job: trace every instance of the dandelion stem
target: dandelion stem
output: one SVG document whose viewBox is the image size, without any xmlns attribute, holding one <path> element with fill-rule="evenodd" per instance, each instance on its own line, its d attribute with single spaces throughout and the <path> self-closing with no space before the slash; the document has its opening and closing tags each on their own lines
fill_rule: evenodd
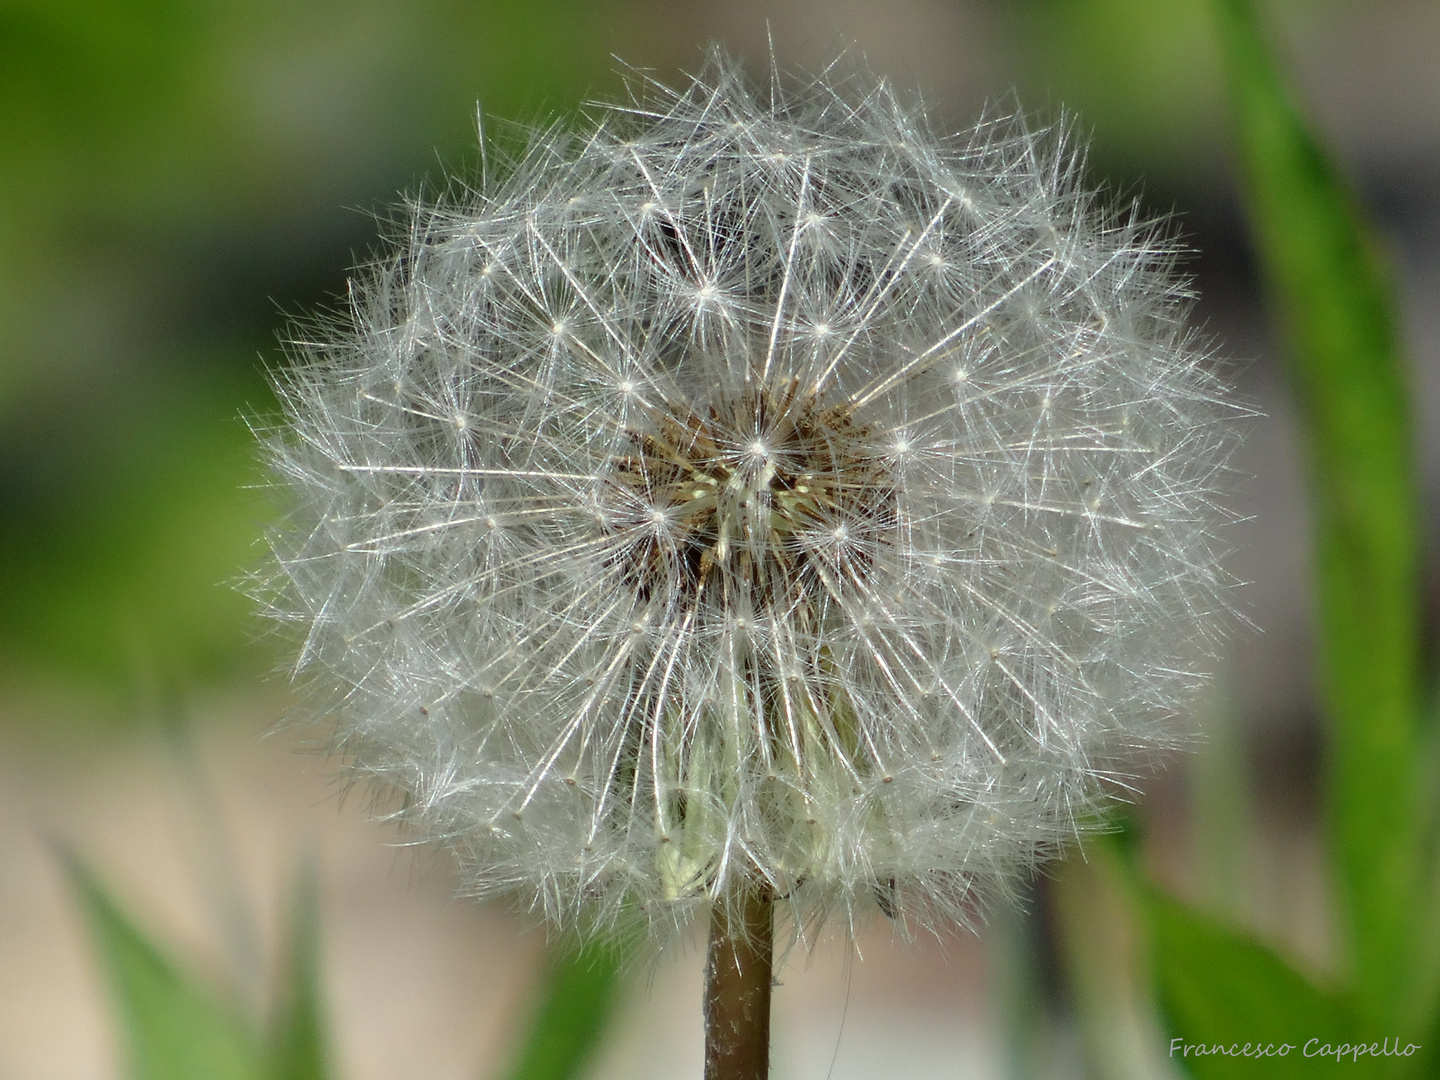
<svg viewBox="0 0 1440 1080">
<path fill-rule="evenodd" d="M 761 885 L 747 889 L 740 898 L 717 901 L 713 906 L 705 978 L 704 1016 L 705 1036 L 705 1080 L 764 1080 L 768 1077 L 773 947 L 773 900 L 768 887 Z"/>
</svg>

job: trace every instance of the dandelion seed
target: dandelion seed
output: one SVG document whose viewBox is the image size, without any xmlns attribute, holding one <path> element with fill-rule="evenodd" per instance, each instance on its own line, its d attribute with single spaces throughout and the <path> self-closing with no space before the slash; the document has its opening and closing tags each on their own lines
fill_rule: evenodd
<svg viewBox="0 0 1440 1080">
<path fill-rule="evenodd" d="M 912 927 L 962 921 L 1089 822 L 1150 748 L 1167 746 L 1215 648 L 1224 607 L 1213 509 L 1235 410 L 1184 323 L 1189 294 L 1173 272 L 1174 245 L 1132 211 L 1107 211 L 1079 186 L 1080 161 L 1063 127 L 1034 131 L 1017 119 L 988 121 L 961 139 L 941 139 L 884 84 L 862 78 L 754 95 L 734 65 L 717 55 L 683 91 L 646 90 L 581 137 L 547 130 L 493 186 L 413 210 L 394 251 L 357 277 L 342 318 L 294 343 L 279 386 L 286 422 L 265 444 L 294 508 L 273 537 L 272 611 L 304 631 L 298 663 L 339 717 L 337 743 L 355 774 L 398 789 L 417 833 L 452 846 L 474 894 L 515 896 L 561 927 L 641 920 L 668 927 L 756 885 L 785 900 L 797 928 L 876 906 Z"/>
</svg>

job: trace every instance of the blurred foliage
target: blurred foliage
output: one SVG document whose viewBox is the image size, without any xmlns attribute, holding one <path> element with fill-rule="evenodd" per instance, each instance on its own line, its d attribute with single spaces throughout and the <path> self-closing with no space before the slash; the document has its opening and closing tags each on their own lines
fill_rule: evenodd
<svg viewBox="0 0 1440 1080">
<path fill-rule="evenodd" d="M 332 1075 L 320 961 L 320 932 L 316 869 L 312 862 L 301 869 L 290 910 L 267 1023 L 258 1031 L 244 1021 L 245 1005 L 235 994 L 217 994 L 203 979 L 174 961 L 123 910 L 96 875 L 73 854 L 60 853 L 91 932 L 95 954 L 106 977 L 120 1032 L 127 1080 L 325 1080 Z M 566 943 L 555 948 L 525 1035 L 506 1075 L 510 1080 L 572 1080 L 593 1056 L 616 1000 L 624 953 L 620 945 L 598 939 L 585 944 Z"/>
<path fill-rule="evenodd" d="M 1196 169 L 1211 183 L 1215 178 L 1205 166 L 1206 152 L 1223 141 L 1223 92 L 1219 76 L 1220 66 L 1206 0 L 1020 0 L 1017 10 L 1027 45 L 1020 60 L 1021 76 L 1029 87 L 1049 92 L 1052 108 L 1059 103 L 1078 110 L 1085 129 L 1094 131 L 1098 169 L 1127 185 L 1144 176 L 1148 187 L 1185 188 L 1193 196 Z"/>
<path fill-rule="evenodd" d="M 1363 1038 L 1345 1001 L 1332 991 L 1316 985 L 1266 945 L 1247 934 L 1157 893 L 1150 893 L 1141 916 L 1147 918 L 1155 954 L 1158 988 L 1175 1024 L 1173 1034 L 1185 1046 L 1263 1047 L 1277 1051 L 1269 1056 L 1187 1056 L 1182 1048 L 1179 1062 L 1189 1073 L 1204 1080 L 1234 1077 L 1306 1077 L 1335 1065 L 1305 1057 L 1304 1048 L 1309 1039 L 1336 1045 Z M 1369 1061 L 1358 1070 L 1361 1075 L 1373 1075 Z M 1395 1037 L 1388 1029 L 1379 1035 Z"/>
<path fill-rule="evenodd" d="M 1330 828 L 1339 899 L 1349 926 L 1350 973 L 1363 1010 L 1372 1021 L 1416 1018 L 1412 961 L 1416 938 L 1420 689 L 1419 520 L 1408 382 L 1400 351 L 1396 300 L 1374 239 L 1341 177 L 1305 124 L 1275 70 L 1250 0 L 1216 0 L 1252 230 L 1266 282 L 1290 343 L 1292 383 L 1300 406 L 1309 465 L 1319 616 L 1320 678 L 1328 712 Z"/>
<path fill-rule="evenodd" d="M 170 747 L 188 790 L 184 814 L 196 834 L 195 868 L 208 883 L 211 912 L 229 940 L 227 963 L 218 987 L 168 956 L 162 946 L 128 916 L 97 875 L 72 852 L 58 852 L 90 930 L 96 957 L 109 985 L 128 1080 L 326 1080 L 331 1072 L 321 958 L 318 869 L 314 858 L 303 862 L 283 918 L 280 949 L 269 994 L 263 993 L 263 953 L 236 869 L 236 858 L 183 716 L 167 718 Z M 269 1008 L 261 1010 L 261 996 L 269 998 Z"/>
<path fill-rule="evenodd" d="M 324 1080 L 330 1073 L 320 961 L 320 935 L 317 870 L 313 863 L 307 863 L 299 877 L 289 916 L 289 935 L 269 1027 L 266 1058 L 267 1076 L 273 1080 Z"/>
<path fill-rule="evenodd" d="M 1125 872 L 1135 833 L 1102 836 L 1086 847 L 1084 859 L 1068 859 L 1057 868 L 1049 893 L 1056 922 L 1061 931 L 1056 942 L 1068 992 L 1067 1001 L 1078 1027 L 1086 1075 L 1097 1080 L 1165 1080 L 1168 1060 L 1159 1013 L 1150 978 L 1152 944 L 1138 910 L 1138 888 L 1133 877 Z"/>
<path fill-rule="evenodd" d="M 257 1038 L 243 1024 L 237 1010 L 219 1002 L 196 978 L 174 966 L 124 913 L 94 875 L 72 857 L 66 857 L 71 880 L 89 922 L 98 957 L 107 976 L 120 1023 L 128 1080 L 265 1080 L 286 1075 L 266 1073 L 264 1052 Z"/>
<path fill-rule="evenodd" d="M 1345 183 L 1311 132 L 1279 75 L 1251 0 L 1212 0 L 1228 79 L 1254 245 L 1291 347 L 1291 377 L 1299 403 L 1310 472 L 1319 615 L 1320 677 L 1327 710 L 1328 841 L 1343 956 L 1339 990 L 1323 988 L 1242 929 L 1155 895 L 1146 908 L 1155 951 L 1158 987 L 1177 1036 L 1199 1043 L 1294 1042 L 1373 1044 L 1387 1038 L 1428 1048 L 1418 1055 L 1346 1062 L 1362 1075 L 1433 1076 L 1432 1033 L 1440 1029 L 1433 930 L 1438 904 L 1421 813 L 1422 761 L 1417 495 L 1412 460 L 1409 392 L 1399 349 L 1395 297 L 1369 231 Z M 1182 1062 L 1195 1076 L 1312 1075 L 1342 1067 L 1338 1063 L 1209 1056 Z"/>
<path fill-rule="evenodd" d="M 12 662 L 43 661 L 109 678 L 122 687 L 159 656 L 204 675 L 235 667 L 252 616 L 249 602 L 225 584 L 258 556 L 254 540 L 266 513 L 254 487 L 259 479 L 249 433 L 238 417 L 241 398 L 221 379 L 190 378 L 180 385 L 155 379 L 139 401 L 117 393 L 101 406 L 110 414 L 62 437 L 48 431 L 35 432 L 28 416 L 12 426 L 4 533 L 0 535 L 0 629 Z"/>
<path fill-rule="evenodd" d="M 283 311 L 310 308 L 341 289 L 345 268 L 373 241 L 374 219 L 345 207 L 382 207 L 438 169 L 435 154 L 458 165 L 473 157 L 476 100 L 498 115 L 525 117 L 575 99 L 613 64 L 595 45 L 612 5 L 553 0 L 542 2 L 270 0 L 5 0 L 0 5 L 0 490 L 0 649 L 13 676 L 46 671 L 111 692 L 129 690 L 136 666 L 158 657 L 166 666 L 200 677 L 263 665 L 264 652 L 248 648 L 248 605 L 226 585 L 258 557 L 260 524 L 272 515 L 252 489 L 259 478 L 241 412 L 263 411 L 272 401 L 261 373 Z"/>
<path fill-rule="evenodd" d="M 616 1001 L 624 956 L 621 944 L 597 938 L 583 946 L 565 943 L 552 950 L 551 961 L 526 1033 L 511 1066 L 504 1076 L 509 1080 L 566 1080 L 581 1075 L 602 1037 Z"/>
</svg>

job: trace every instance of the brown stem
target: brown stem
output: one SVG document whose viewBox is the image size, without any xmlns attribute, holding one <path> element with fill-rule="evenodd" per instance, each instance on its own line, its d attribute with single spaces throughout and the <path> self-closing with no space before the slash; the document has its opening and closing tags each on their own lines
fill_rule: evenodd
<svg viewBox="0 0 1440 1080">
<path fill-rule="evenodd" d="M 767 887 L 760 886 L 747 889 L 743 896 L 713 904 L 705 978 L 704 1020 L 705 1030 L 705 1080 L 766 1080 L 768 1074 L 773 948 L 773 900 Z"/>
</svg>

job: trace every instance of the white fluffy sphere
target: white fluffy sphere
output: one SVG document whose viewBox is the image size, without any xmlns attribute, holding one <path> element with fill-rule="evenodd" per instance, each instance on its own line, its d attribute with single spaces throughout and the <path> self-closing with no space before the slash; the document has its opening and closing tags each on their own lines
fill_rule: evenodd
<svg viewBox="0 0 1440 1080">
<path fill-rule="evenodd" d="M 299 663 L 334 714 L 348 768 L 402 792 L 404 817 L 456 852 L 476 894 L 515 894 L 562 926 L 637 914 L 669 925 L 748 878 L 766 880 L 800 924 L 877 899 L 891 915 L 955 918 L 1093 820 L 1138 755 L 1170 742 L 1224 620 L 1214 497 L 1236 411 L 1184 324 L 1188 294 L 1173 272 L 1174 246 L 1143 221 L 1096 206 L 1060 131 L 991 120 L 960 138 L 940 138 L 883 84 L 860 77 L 755 93 L 718 54 L 682 93 L 652 86 L 575 133 L 541 132 L 500 181 L 412 212 L 392 251 L 356 277 L 345 313 L 296 340 L 278 382 L 286 421 L 264 440 L 293 509 L 272 537 L 271 610 L 304 630 Z"/>
</svg>

